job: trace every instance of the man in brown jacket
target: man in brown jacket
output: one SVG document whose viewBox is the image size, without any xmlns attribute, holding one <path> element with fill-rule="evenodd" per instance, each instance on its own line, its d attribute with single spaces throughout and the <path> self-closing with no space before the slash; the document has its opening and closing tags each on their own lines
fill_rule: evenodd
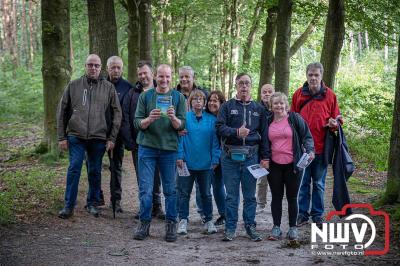
<svg viewBox="0 0 400 266">
<path fill-rule="evenodd" d="M 98 55 L 92 54 L 87 57 L 85 67 L 86 75 L 69 83 L 66 88 L 60 102 L 57 115 L 58 137 L 60 150 L 69 150 L 69 160 L 70 162 L 67 174 L 67 179 L 65 195 L 65 206 L 59 213 L 60 218 L 66 219 L 72 216 L 76 202 L 79 182 L 82 165 L 86 153 L 88 172 L 89 189 L 87 197 L 87 203 L 86 210 L 97 218 L 100 214 L 94 203 L 99 202 L 102 159 L 105 152 L 113 149 L 120 125 L 121 119 L 121 109 L 117 94 L 113 84 L 104 79 L 99 76 L 101 69 L 101 61 Z"/>
</svg>

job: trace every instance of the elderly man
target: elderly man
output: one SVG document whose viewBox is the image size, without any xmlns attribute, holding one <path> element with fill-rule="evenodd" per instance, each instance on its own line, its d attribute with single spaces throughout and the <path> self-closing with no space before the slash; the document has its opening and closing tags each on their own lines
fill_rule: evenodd
<svg viewBox="0 0 400 266">
<path fill-rule="evenodd" d="M 122 107 L 123 113 L 123 118 L 121 126 L 121 130 L 125 145 L 128 150 L 132 151 L 132 156 L 135 167 L 135 170 L 138 184 L 139 184 L 138 161 L 138 147 L 136 142 L 137 132 L 134 126 L 135 113 L 139 96 L 143 92 L 145 92 L 155 86 L 155 82 L 153 78 L 153 69 L 151 63 L 147 61 L 139 61 L 137 65 L 137 78 L 138 80 L 134 87 L 128 93 L 127 97 L 125 97 Z M 156 169 L 154 177 L 153 196 L 152 217 L 156 217 L 160 219 L 165 219 L 165 214 L 162 209 L 161 198 L 161 182 L 158 169 Z M 135 215 L 135 219 L 139 219 L 139 213 Z"/>
<path fill-rule="evenodd" d="M 62 150 L 69 150 L 69 159 L 70 163 L 68 169 L 65 196 L 65 206 L 59 213 L 59 217 L 66 219 L 72 216 L 76 202 L 81 171 L 83 161 L 86 153 L 88 171 L 89 189 L 86 208 L 88 212 L 96 217 L 99 217 L 99 212 L 95 205 L 100 199 L 100 193 L 102 160 L 105 150 L 109 151 L 114 148 L 121 120 L 121 112 L 120 105 L 116 91 L 113 85 L 109 82 L 99 77 L 101 69 L 101 61 L 98 55 L 92 54 L 88 56 L 85 66 L 86 75 L 69 83 L 66 88 L 60 102 L 57 117 L 59 148 Z M 107 112 L 111 112 L 110 116 L 113 119 L 107 123 Z"/>
<path fill-rule="evenodd" d="M 207 99 L 208 95 L 208 92 L 195 84 L 194 79 L 194 70 L 189 66 L 184 66 L 178 69 L 179 76 L 179 83 L 176 88 L 176 89 L 184 95 L 187 100 L 191 92 L 198 89 L 204 92 L 206 96 Z"/>
<path fill-rule="evenodd" d="M 258 241 L 262 240 L 261 236 L 256 230 L 255 214 L 257 205 L 255 196 L 256 186 L 256 180 L 246 167 L 256 164 L 260 162 L 259 158 L 263 159 L 267 159 L 267 143 L 265 140 L 265 109 L 258 103 L 251 100 L 251 79 L 249 75 L 245 73 L 241 73 L 235 78 L 237 93 L 236 97 L 226 102 L 221 107 L 217 119 L 216 127 L 218 133 L 222 138 L 222 147 L 221 164 L 223 177 L 227 194 L 226 199 L 226 220 L 224 237 L 223 241 L 231 241 L 234 239 L 238 218 L 238 210 L 240 199 L 239 190 L 241 185 L 243 197 L 243 218 L 245 225 L 246 232 L 253 241 Z"/>
<path fill-rule="evenodd" d="M 110 163 L 109 169 L 115 181 L 114 186 L 112 184 L 112 180 L 110 180 L 110 186 L 111 196 L 115 196 L 116 203 L 115 207 L 116 212 L 122 213 L 123 211 L 120 203 L 121 199 L 122 189 L 121 185 L 122 169 L 122 165 L 124 153 L 124 147 L 121 134 L 121 130 L 117 136 L 114 149 L 112 151 L 108 151 L 108 155 Z M 107 80 L 114 84 L 118 97 L 121 107 L 125 97 L 133 86 L 126 80 L 122 78 L 123 68 L 123 62 L 121 58 L 117 56 L 113 56 L 107 59 L 107 68 L 108 76 Z"/>
<path fill-rule="evenodd" d="M 323 83 L 323 67 L 321 63 L 310 63 L 306 69 L 306 74 L 307 80 L 302 87 L 298 88 L 295 92 L 292 99 L 291 111 L 297 112 L 303 117 L 310 129 L 315 145 L 315 158 L 309 166 L 305 169 L 300 189 L 298 201 L 299 205 L 299 212 L 297 225 L 300 226 L 308 222 L 310 215 L 313 221 L 318 226 L 322 226 L 324 207 L 324 201 L 325 179 L 327 172 L 327 163 L 324 158 L 324 142 L 327 131 L 337 129 L 337 123 L 336 119 L 340 113 L 335 93 Z M 310 196 L 310 189 L 311 181 L 313 185 L 312 193 Z M 310 204 L 311 198 L 311 211 L 309 214 Z"/>
<path fill-rule="evenodd" d="M 176 219 L 177 215 L 176 204 L 176 188 L 175 183 L 177 152 L 178 148 L 178 136 L 177 132 L 181 130 L 185 127 L 185 99 L 183 95 L 170 87 L 172 78 L 171 67 L 165 64 L 161 64 L 157 69 L 156 79 L 157 87 L 146 91 L 139 96 L 134 122 L 135 126 L 139 131 L 137 141 L 139 146 L 138 153 L 138 159 L 140 202 L 140 223 L 134 235 L 135 240 L 143 240 L 148 236 L 150 226 L 154 179 L 154 173 L 157 164 L 159 169 L 165 198 L 166 220 L 166 229 L 165 240 L 168 242 L 176 241 L 177 237 L 176 230 Z"/>
</svg>

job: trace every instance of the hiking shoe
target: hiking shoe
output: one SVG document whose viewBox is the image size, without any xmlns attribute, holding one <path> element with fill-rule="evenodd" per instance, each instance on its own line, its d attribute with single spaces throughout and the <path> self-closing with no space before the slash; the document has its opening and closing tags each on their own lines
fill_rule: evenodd
<svg viewBox="0 0 400 266">
<path fill-rule="evenodd" d="M 224 239 L 223 237 L 222 241 L 233 241 L 235 237 L 236 236 L 234 231 L 225 231 L 224 234 Z"/>
<path fill-rule="evenodd" d="M 282 234 L 282 232 L 279 226 L 275 225 L 274 225 L 271 231 L 271 234 L 268 239 L 271 240 L 276 241 L 274 240 L 279 240 L 281 238 Z"/>
<path fill-rule="evenodd" d="M 117 202 L 116 200 L 115 208 L 115 212 L 118 213 L 123 213 L 123 210 L 120 204 L 120 203 L 119 199 Z M 109 206 L 112 210 L 112 203 L 111 201 Z"/>
<path fill-rule="evenodd" d="M 258 204 L 256 210 L 256 214 L 258 214 L 263 213 L 266 209 L 265 205 L 262 205 Z"/>
<path fill-rule="evenodd" d="M 85 206 L 86 211 L 90 214 L 97 218 L 98 216 L 99 218 L 99 210 L 97 209 L 98 208 L 92 205 L 88 206 Z"/>
<path fill-rule="evenodd" d="M 167 222 L 166 220 L 166 229 L 165 240 L 168 242 L 175 242 L 177 239 L 177 233 L 176 222 L 168 220 Z"/>
<path fill-rule="evenodd" d="M 187 233 L 187 226 L 188 220 L 186 219 L 181 219 L 178 225 L 177 233 L 181 235 L 186 235 Z"/>
<path fill-rule="evenodd" d="M 161 204 L 153 204 L 152 213 L 152 217 L 153 217 L 157 218 L 161 220 L 165 220 L 166 218 L 166 216 L 163 210 L 162 211 L 162 207 Z"/>
<path fill-rule="evenodd" d="M 150 221 L 141 221 L 136 230 L 134 234 L 134 239 L 139 240 L 143 240 L 147 237 L 149 236 Z"/>
<path fill-rule="evenodd" d="M 225 216 L 222 216 L 222 215 L 215 221 L 214 225 L 216 226 L 220 226 L 225 224 Z"/>
<path fill-rule="evenodd" d="M 301 215 L 299 215 L 297 219 L 297 226 L 300 227 L 303 225 L 307 224 L 309 219 Z"/>
<path fill-rule="evenodd" d="M 290 240 L 297 240 L 298 238 L 298 232 L 297 227 L 290 227 L 288 232 L 287 233 L 287 238 Z"/>
<path fill-rule="evenodd" d="M 217 229 L 212 221 L 209 221 L 205 223 L 204 226 L 204 232 L 208 234 L 212 234 L 217 233 Z"/>
<path fill-rule="evenodd" d="M 261 235 L 256 231 L 256 225 L 254 224 L 252 225 L 247 225 L 245 226 L 246 232 L 252 241 L 258 242 L 256 241 L 261 241 L 262 239 Z"/>
<path fill-rule="evenodd" d="M 63 209 L 59 211 L 58 216 L 59 218 L 66 219 L 71 218 L 69 217 L 73 216 L 73 211 L 74 213 L 73 209 L 72 209 L 65 207 Z"/>
</svg>

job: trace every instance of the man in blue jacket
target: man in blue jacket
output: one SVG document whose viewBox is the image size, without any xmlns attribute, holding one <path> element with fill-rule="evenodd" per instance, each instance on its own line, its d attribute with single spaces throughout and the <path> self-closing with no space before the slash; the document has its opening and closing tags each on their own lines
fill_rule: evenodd
<svg viewBox="0 0 400 266">
<path fill-rule="evenodd" d="M 222 138 L 222 149 L 221 162 L 222 172 L 227 194 L 226 199 L 226 219 L 224 241 L 231 241 L 234 239 L 238 218 L 238 210 L 240 199 L 239 190 L 241 184 L 243 197 L 243 216 L 246 232 L 253 241 L 258 241 L 262 240 L 261 236 L 256 230 L 255 214 L 257 205 L 255 196 L 256 186 L 256 179 L 252 176 L 247 167 L 259 163 L 261 159 L 267 159 L 267 147 L 265 132 L 265 108 L 251 99 L 251 86 L 252 82 L 250 76 L 245 73 L 241 73 L 235 78 L 237 93 L 236 97 L 226 102 L 221 107 L 217 119 L 216 127 L 218 133 Z"/>
</svg>

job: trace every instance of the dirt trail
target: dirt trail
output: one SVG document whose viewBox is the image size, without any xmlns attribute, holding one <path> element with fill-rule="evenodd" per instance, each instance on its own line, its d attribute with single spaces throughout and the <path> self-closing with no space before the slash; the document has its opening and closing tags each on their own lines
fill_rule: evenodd
<svg viewBox="0 0 400 266">
<path fill-rule="evenodd" d="M 122 264 L 130 265 L 134 264 L 143 265 L 184 265 L 191 264 L 198 265 L 202 264 L 221 265 L 229 264 L 234 265 L 259 264 L 264 265 L 305 265 L 318 264 L 329 265 L 346 264 L 351 265 L 366 264 L 382 264 L 384 257 L 378 258 L 368 258 L 357 256 L 350 257 L 342 256 L 322 256 L 312 255 L 310 248 L 309 226 L 301 227 L 300 232 L 300 248 L 288 248 L 286 240 L 272 242 L 265 239 L 261 242 L 251 242 L 247 237 L 240 217 L 237 232 L 237 238 L 231 242 L 222 242 L 223 227 L 218 228 L 218 233 L 213 235 L 206 235 L 202 234 L 200 218 L 196 211 L 195 204 L 192 196 L 190 215 L 189 231 L 187 236 L 180 236 L 175 243 L 167 243 L 163 240 L 164 232 L 164 222 L 156 219 L 152 221 L 150 232 L 151 236 L 144 241 L 137 241 L 132 238 L 138 221 L 133 218 L 135 212 L 138 208 L 137 188 L 131 156 L 125 155 L 124 165 L 122 207 L 126 211 L 113 219 L 111 209 L 103 206 L 100 218 L 91 217 L 83 208 L 85 201 L 85 188 L 81 189 L 75 214 L 70 220 L 62 220 L 55 216 L 46 216 L 40 224 L 18 224 L 5 228 L 0 226 L 0 265 L 107 265 Z M 257 215 L 258 229 L 264 236 L 268 234 L 273 225 L 270 210 Z M 108 171 L 103 169 L 103 188 L 107 202 L 109 195 L 108 186 L 109 176 Z M 282 223 L 282 229 L 285 235 L 288 228 L 286 199 L 284 202 L 284 209 Z M 327 182 L 326 206 L 330 209 L 331 177 Z M 393 255 L 384 264 L 391 264 Z M 214 221 L 217 216 L 216 208 L 214 208 Z M 268 192 L 268 209 L 271 198 Z"/>
</svg>

